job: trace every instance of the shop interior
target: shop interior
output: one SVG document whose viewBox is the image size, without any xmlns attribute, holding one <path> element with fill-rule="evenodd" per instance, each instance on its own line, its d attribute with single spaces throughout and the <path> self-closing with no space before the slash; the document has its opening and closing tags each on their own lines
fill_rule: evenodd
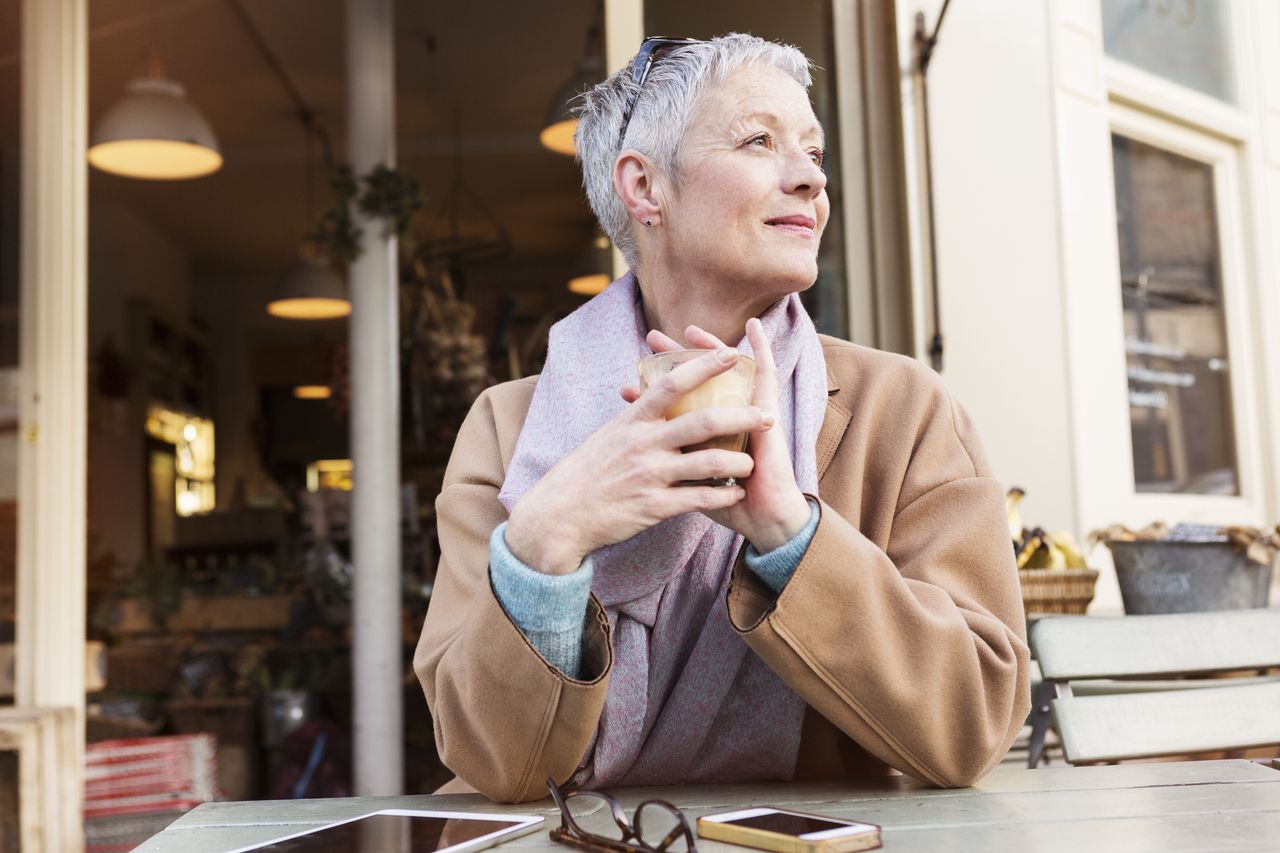
<svg viewBox="0 0 1280 853">
<path fill-rule="evenodd" d="M 217 737 L 219 786 L 229 800 L 350 794 L 350 594 L 350 490 L 360 482 L 349 460 L 349 382 L 343 302 L 346 225 L 343 4 L 335 0 L 96 0 L 89 4 L 89 154 L 88 627 L 100 674 L 89 697 L 88 740 L 209 731 Z M 357 175 L 357 190 L 404 220 L 400 246 L 401 505 L 406 793 L 428 793 L 452 776 L 436 759 L 430 715 L 409 663 L 430 595 L 437 555 L 433 510 L 456 431 L 476 395 L 488 385 L 538 372 L 548 329 L 611 279 L 612 248 L 596 230 L 572 155 L 550 149 L 565 98 L 605 75 L 603 4 L 592 0 L 555 0 L 537 3 L 398 3 L 395 65 L 397 162 L 381 183 Z M 645 7 L 647 33 L 704 37 L 735 29 L 797 44 L 817 63 L 812 98 L 827 131 L 833 212 L 821 254 L 819 283 L 805 296 L 821 332 L 847 337 L 830 3 L 710 2 L 695 4 L 651 0 Z M 20 3 L 0 1 L 0 644 L 12 643 L 15 547 L 21 152 Z M 122 176 L 109 148 L 139 91 L 167 101 L 204 136 L 204 175 L 163 179 Z"/>
</svg>

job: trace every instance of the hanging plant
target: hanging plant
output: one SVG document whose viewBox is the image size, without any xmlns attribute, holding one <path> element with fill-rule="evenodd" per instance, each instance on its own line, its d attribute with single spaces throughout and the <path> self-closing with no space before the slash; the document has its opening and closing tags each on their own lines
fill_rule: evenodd
<svg viewBox="0 0 1280 853">
<path fill-rule="evenodd" d="M 332 195 L 332 204 L 322 214 L 310 239 L 335 265 L 347 265 L 358 259 L 360 252 L 360 233 L 351 214 L 351 204 L 358 192 L 358 184 L 350 167 L 345 165 L 334 168 L 329 177 L 329 184 Z"/>
<path fill-rule="evenodd" d="M 380 164 L 362 178 L 364 190 L 359 199 L 360 210 L 368 216 L 383 218 L 393 227 L 396 235 L 402 237 L 406 234 L 413 215 L 423 207 L 423 196 L 419 182 L 413 178 L 393 168 Z"/>
<path fill-rule="evenodd" d="M 364 176 L 356 177 L 350 166 L 342 165 L 332 170 L 329 181 L 333 201 L 321 216 L 310 238 L 335 264 L 348 265 L 357 260 L 362 251 L 360 244 L 362 233 L 352 214 L 353 203 L 365 216 L 386 220 L 386 236 L 394 234 L 401 237 L 406 235 L 413 216 L 423 205 L 423 195 L 418 181 L 394 168 L 380 164 Z"/>
</svg>

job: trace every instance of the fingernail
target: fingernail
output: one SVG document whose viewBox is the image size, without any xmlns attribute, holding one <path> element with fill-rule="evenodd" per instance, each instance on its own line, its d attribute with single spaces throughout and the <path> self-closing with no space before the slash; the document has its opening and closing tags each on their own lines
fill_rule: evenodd
<svg viewBox="0 0 1280 853">
<path fill-rule="evenodd" d="M 762 422 L 766 427 L 770 427 L 774 425 L 776 419 L 774 413 L 765 410 L 762 414 Z"/>
<path fill-rule="evenodd" d="M 719 360 L 724 363 L 731 363 L 736 360 L 738 353 L 732 349 L 727 348 L 719 350 L 717 354 Z"/>
</svg>

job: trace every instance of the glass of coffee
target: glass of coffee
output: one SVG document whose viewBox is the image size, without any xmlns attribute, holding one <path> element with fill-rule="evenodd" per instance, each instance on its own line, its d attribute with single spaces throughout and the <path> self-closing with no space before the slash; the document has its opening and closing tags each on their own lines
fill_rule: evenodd
<svg viewBox="0 0 1280 853">
<path fill-rule="evenodd" d="M 729 369 L 711 378 L 687 394 L 665 414 L 668 420 L 689 412 L 712 407 L 745 406 L 752 400 L 756 367 L 754 360 L 739 353 L 735 364 Z M 714 351 L 705 349 L 693 349 L 662 352 L 643 358 L 637 366 L 642 389 L 646 389 L 680 365 Z M 721 449 L 740 452 L 745 451 L 748 436 L 745 432 L 717 437 L 681 449 L 685 453 L 707 449 Z M 685 485 L 704 485 L 727 486 L 735 484 L 735 477 L 696 481 L 687 481 Z"/>
</svg>

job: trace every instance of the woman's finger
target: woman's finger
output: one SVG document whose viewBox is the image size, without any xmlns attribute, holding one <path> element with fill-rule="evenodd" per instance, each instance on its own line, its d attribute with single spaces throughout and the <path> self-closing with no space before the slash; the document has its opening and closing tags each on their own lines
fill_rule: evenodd
<svg viewBox="0 0 1280 853">
<path fill-rule="evenodd" d="M 740 485 L 718 487 L 712 486 L 689 486 L 675 487 L 668 492 L 672 497 L 674 515 L 692 512 L 709 512 L 734 506 L 745 498 L 746 492 Z"/>
<path fill-rule="evenodd" d="M 646 337 L 646 341 L 655 353 L 679 350 L 685 349 L 685 347 L 671 337 L 656 329 L 649 331 Z"/>
<path fill-rule="evenodd" d="M 758 431 L 772 426 L 771 416 L 755 406 L 729 406 L 725 407 L 712 407 L 683 414 L 667 423 L 661 442 L 666 446 L 673 448 L 689 447 L 717 437 Z"/>
<path fill-rule="evenodd" d="M 727 346 L 720 339 L 696 325 L 691 325 L 686 328 L 685 333 L 686 338 L 693 347 L 718 349 Z"/>
<path fill-rule="evenodd" d="M 721 349 L 692 359 L 678 366 L 649 387 L 641 394 L 632 410 L 640 417 L 655 420 L 664 419 L 669 411 L 687 394 L 711 378 L 727 371 L 735 365 L 739 356 L 735 350 Z"/>
<path fill-rule="evenodd" d="M 750 476 L 754 468 L 754 459 L 747 453 L 718 449 L 710 449 L 681 454 L 675 458 L 669 468 L 663 469 L 668 473 L 666 479 L 673 484 L 684 482 L 733 477 L 739 479 L 744 479 Z"/>
<path fill-rule="evenodd" d="M 628 403 L 633 403 L 641 396 L 642 390 L 637 386 L 629 386 L 623 386 L 620 390 L 620 394 L 623 400 Z"/>
<path fill-rule="evenodd" d="M 753 318 L 747 322 L 747 337 L 752 346 L 753 356 L 756 363 L 755 390 L 753 397 L 755 405 L 766 411 L 776 414 L 778 410 L 778 389 L 776 364 L 773 358 L 770 342 L 759 319 Z"/>
</svg>

